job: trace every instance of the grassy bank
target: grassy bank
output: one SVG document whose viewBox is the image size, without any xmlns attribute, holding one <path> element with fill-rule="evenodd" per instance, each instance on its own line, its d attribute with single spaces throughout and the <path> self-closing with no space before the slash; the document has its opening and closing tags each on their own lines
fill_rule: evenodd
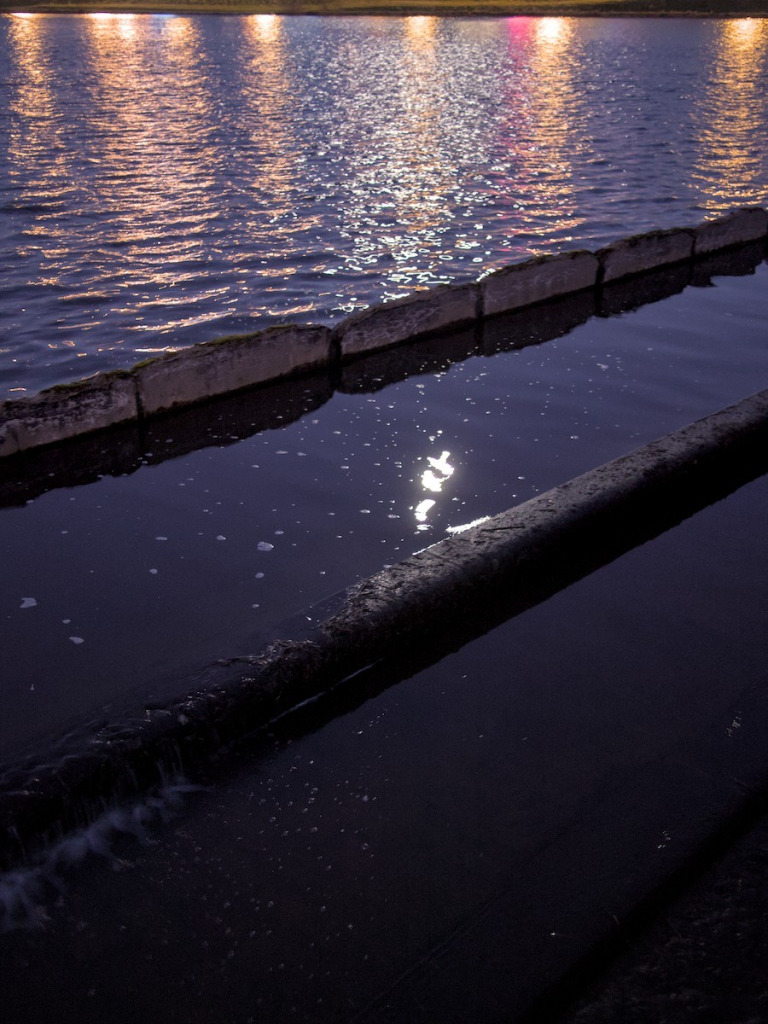
<svg viewBox="0 0 768 1024">
<path fill-rule="evenodd" d="M 7 0 L 0 0 L 0 12 L 143 12 L 247 14 L 251 13 L 304 14 L 337 14 L 487 16 L 541 15 L 558 16 L 716 16 L 739 17 L 768 15 L 768 0 L 640 0 L 471 0 L 396 0 L 392 3 L 385 0 L 138 0 Z"/>
</svg>

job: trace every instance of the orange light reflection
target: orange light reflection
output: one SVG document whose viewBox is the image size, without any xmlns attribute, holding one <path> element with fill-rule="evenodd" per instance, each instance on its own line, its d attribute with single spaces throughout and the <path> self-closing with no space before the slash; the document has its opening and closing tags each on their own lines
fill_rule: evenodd
<svg viewBox="0 0 768 1024">
<path fill-rule="evenodd" d="M 507 115 L 503 128 L 502 140 L 516 172 L 508 181 L 508 188 L 517 201 L 517 212 L 521 233 L 540 233 L 542 215 L 549 221 L 548 234 L 559 242 L 568 242 L 585 219 L 578 212 L 573 181 L 573 159 L 582 144 L 576 113 L 576 100 L 572 83 L 576 58 L 572 50 L 574 27 L 573 19 L 564 17 L 510 18 L 507 23 L 513 59 L 519 63 L 522 45 L 526 59 L 505 100 Z"/>
<path fill-rule="evenodd" d="M 733 203 L 763 199 L 763 144 L 760 138 L 760 125 L 764 116 L 765 96 L 760 85 L 758 71 L 760 64 L 768 58 L 768 20 L 746 18 L 723 21 L 717 24 L 718 36 L 707 88 L 700 97 L 697 109 L 699 126 L 699 157 L 692 172 L 705 196 L 706 208 L 719 211 L 729 209 Z"/>
</svg>

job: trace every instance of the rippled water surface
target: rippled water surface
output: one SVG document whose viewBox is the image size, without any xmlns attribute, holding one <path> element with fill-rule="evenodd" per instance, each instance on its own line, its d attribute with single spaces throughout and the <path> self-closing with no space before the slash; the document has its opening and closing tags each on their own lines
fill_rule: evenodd
<svg viewBox="0 0 768 1024">
<path fill-rule="evenodd" d="M 705 214 L 768 198 L 768 22 L 761 20 L 644 20 L 234 17 L 176 17 L 152 15 L 28 16 L 0 16 L 0 396 L 11 396 L 110 367 L 129 365 L 150 353 L 285 319 L 333 322 L 355 308 L 435 282 L 467 278 L 529 254 L 583 245 L 593 247 L 634 231 L 700 221 Z"/>
</svg>

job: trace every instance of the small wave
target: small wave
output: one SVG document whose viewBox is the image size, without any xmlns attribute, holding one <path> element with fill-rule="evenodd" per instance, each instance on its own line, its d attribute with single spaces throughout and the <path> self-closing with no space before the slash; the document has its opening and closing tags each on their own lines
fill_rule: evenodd
<svg viewBox="0 0 768 1024">
<path fill-rule="evenodd" d="M 27 204 L 10 202 L 0 205 L 0 213 L 31 213 L 48 212 L 62 209 L 65 205 L 59 202 L 49 203 L 29 203 Z"/>
<path fill-rule="evenodd" d="M 123 862 L 116 851 L 119 839 L 132 838 L 143 844 L 150 843 L 152 827 L 168 821 L 182 810 L 185 794 L 201 791 L 204 787 L 192 784 L 180 777 L 160 787 L 141 801 L 127 807 L 116 807 L 104 812 L 89 825 L 64 837 L 38 857 L 30 866 L 0 873 L 0 933 L 42 927 L 49 918 L 49 909 L 65 895 L 67 875 L 93 856 L 109 860 L 117 869 Z"/>
</svg>

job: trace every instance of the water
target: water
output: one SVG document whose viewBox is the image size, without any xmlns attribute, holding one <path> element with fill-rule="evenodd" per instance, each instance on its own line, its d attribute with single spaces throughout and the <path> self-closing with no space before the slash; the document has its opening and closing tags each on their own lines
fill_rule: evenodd
<svg viewBox="0 0 768 1024">
<path fill-rule="evenodd" d="M 250 740 L 242 764 L 222 770 L 209 791 L 186 797 L 184 813 L 160 830 L 146 822 L 146 807 L 110 817 L 50 853 L 48 881 L 65 885 L 58 907 L 38 906 L 45 877 L 6 876 L 7 894 L 42 927 L 0 936 L 0 974 L 6 1019 L 22 1024 L 61 1020 L 62 1005 L 82 1024 L 211 1021 L 262 1024 L 296 1020 L 317 1024 L 449 1021 L 458 1024 L 510 1021 L 531 995 L 551 983 L 646 892 L 694 846 L 744 785 L 757 785 L 764 756 L 768 532 L 763 528 L 768 479 L 763 478 L 438 663 L 414 669 L 410 679 L 362 680 L 343 698 L 280 723 L 272 735 Z M 155 843 L 115 843 L 113 832 L 145 828 Z M 102 856 L 77 875 L 65 870 L 86 848 Z"/>
<path fill-rule="evenodd" d="M 602 244 L 632 232 L 700 221 L 704 216 L 768 197 L 768 54 L 768 21 L 756 20 L 334 18 L 8 15 L 0 18 L 0 397 L 10 397 L 225 333 L 247 331 L 282 319 L 333 322 L 359 307 L 441 281 L 465 279 L 534 253 Z"/>
<path fill-rule="evenodd" d="M 0 759 L 85 715 L 120 717 L 119 702 L 189 688 L 187 673 L 217 658 L 256 652 L 272 629 L 303 609 L 445 536 L 448 529 L 503 510 L 768 385 L 765 325 L 768 319 L 768 264 L 762 262 L 747 276 L 715 277 L 711 283 L 613 317 L 589 317 L 590 294 L 483 324 L 481 339 L 472 331 L 377 355 L 347 366 L 335 387 L 322 375 L 278 386 L 270 429 L 256 429 L 252 394 L 164 420 L 125 448 L 110 436 L 101 479 L 75 487 L 87 455 L 70 454 L 73 475 L 48 476 L 47 464 L 38 489 L 17 491 L 18 507 L 0 508 L 0 646 L 4 656 L 0 686 Z M 712 579 L 730 563 L 714 548 L 706 554 Z M 268 405 L 270 389 L 258 392 L 258 408 Z"/>
</svg>

